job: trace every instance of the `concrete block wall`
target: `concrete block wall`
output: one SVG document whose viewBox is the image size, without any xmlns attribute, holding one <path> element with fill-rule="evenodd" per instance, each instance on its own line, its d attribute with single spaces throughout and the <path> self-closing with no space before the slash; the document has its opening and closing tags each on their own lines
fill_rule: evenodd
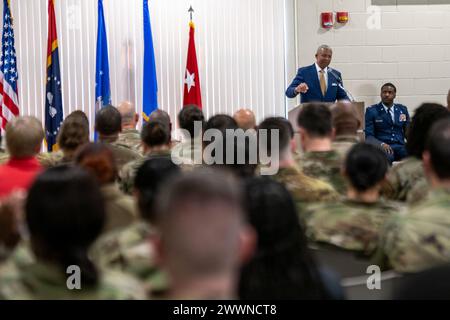
<svg viewBox="0 0 450 320">
<path fill-rule="evenodd" d="M 357 100 L 365 102 L 367 106 L 379 101 L 380 86 L 386 82 L 393 82 L 398 87 L 397 102 L 404 104 L 412 111 L 423 102 L 438 102 L 445 105 L 447 93 L 450 88 L 450 0 L 297 0 L 297 58 L 298 66 L 310 65 L 315 61 L 314 56 L 317 47 L 322 44 L 329 44 L 334 50 L 332 66 L 342 72 L 345 86 L 350 90 Z M 335 24 L 334 28 L 327 30 L 320 28 L 320 12 L 348 11 L 350 20 L 346 25 Z M 289 70 L 294 78 L 295 70 Z M 372 23 L 379 21 L 379 25 Z"/>
</svg>

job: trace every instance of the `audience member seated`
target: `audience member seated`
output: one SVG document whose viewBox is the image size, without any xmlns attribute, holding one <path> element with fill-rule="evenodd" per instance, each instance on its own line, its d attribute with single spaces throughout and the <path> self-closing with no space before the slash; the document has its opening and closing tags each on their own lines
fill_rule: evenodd
<svg viewBox="0 0 450 320">
<path fill-rule="evenodd" d="M 136 127 L 139 120 L 139 116 L 135 110 L 135 106 L 131 102 L 125 101 L 120 103 L 117 109 L 121 115 L 121 131 L 118 138 L 117 143 L 126 146 L 131 149 L 139 153 L 142 153 L 141 144 L 140 134 Z"/>
<path fill-rule="evenodd" d="M 285 299 L 319 299 L 342 298 L 342 292 L 337 279 L 331 280 L 328 275 L 319 271 L 307 246 L 307 242 L 302 225 L 298 221 L 295 205 L 289 193 L 281 184 L 266 177 L 257 177 L 247 181 L 245 202 L 249 221 L 257 233 L 257 248 L 253 258 L 243 266 L 239 283 L 239 295 L 240 299 L 262 300 Z"/>
<path fill-rule="evenodd" d="M 165 274 L 161 272 L 157 262 L 156 251 L 154 244 L 157 234 L 155 212 L 155 200 L 160 189 L 167 181 L 180 174 L 180 169 L 169 158 L 153 158 L 145 161 L 142 166 L 138 169 L 135 182 L 135 196 L 139 208 L 140 218 L 137 222 L 131 225 L 126 229 L 106 234 L 99 239 L 91 251 L 94 260 L 99 262 L 99 264 L 107 268 L 117 268 L 136 277 L 144 284 L 147 291 L 151 292 L 152 297 L 160 296 L 167 293 L 168 285 Z"/>
<path fill-rule="evenodd" d="M 395 203 L 385 201 L 380 198 L 380 192 L 381 184 L 386 176 L 389 165 L 384 153 L 378 148 L 370 144 L 360 143 L 351 148 L 346 159 L 344 173 L 349 182 L 347 197 L 340 202 L 327 204 L 319 204 L 308 208 L 307 235 L 312 241 L 329 244 L 344 249 L 358 252 L 367 256 L 372 255 L 377 247 L 380 231 L 385 221 L 394 213 L 398 213 L 402 208 Z"/>
<path fill-rule="evenodd" d="M 15 118 L 8 123 L 6 127 L 6 143 L 10 158 L 5 164 L 0 166 L 0 198 L 7 196 L 16 190 L 27 190 L 32 183 L 36 175 L 41 172 L 42 168 L 36 157 L 41 148 L 44 137 L 44 132 L 41 124 L 39 120 L 33 117 L 25 116 Z"/>
<path fill-rule="evenodd" d="M 348 152 L 352 146 L 359 142 L 358 131 L 360 124 L 360 120 L 357 115 L 357 112 L 354 106 L 350 103 L 338 102 L 331 107 L 332 119 L 332 125 L 335 131 L 335 135 L 332 144 L 332 149 L 338 152 L 343 162 Z"/>
<path fill-rule="evenodd" d="M 255 173 L 258 161 L 257 154 L 257 137 L 253 133 L 241 131 L 235 120 L 230 116 L 223 114 L 219 114 L 210 118 L 205 125 L 203 147 L 204 164 L 209 165 L 228 170 L 240 178 L 252 177 Z M 250 147 L 252 143 L 254 147 L 253 151 Z"/>
<path fill-rule="evenodd" d="M 36 260 L 31 264 L 18 265 L 10 261 L 0 266 L 0 299 L 28 299 L 32 300 L 49 299 L 145 299 L 145 293 L 141 287 L 133 278 L 117 272 L 104 272 L 97 268 L 88 257 L 88 249 L 100 233 L 102 229 L 105 217 L 104 203 L 98 185 L 90 175 L 80 168 L 63 166 L 50 169 L 38 177 L 29 192 L 25 207 L 26 221 L 30 235 L 31 247 Z"/>
<path fill-rule="evenodd" d="M 423 163 L 426 175 L 432 189 L 426 199 L 421 203 L 410 208 L 409 212 L 403 215 L 397 214 L 389 220 L 384 229 L 381 246 L 385 261 L 378 259 L 380 264 L 386 261 L 387 265 L 400 272 L 417 272 L 450 262 L 450 217 L 449 213 L 450 203 L 450 157 L 450 119 L 446 118 L 433 125 L 428 136 L 423 157 Z"/>
<path fill-rule="evenodd" d="M 106 232 L 127 227 L 137 219 L 137 214 L 133 198 L 124 194 L 120 191 L 118 186 L 115 182 L 117 177 L 117 168 L 115 162 L 114 156 L 108 145 L 97 143 L 89 143 L 81 148 L 75 159 L 76 164 L 86 169 L 94 175 L 101 186 L 101 191 L 105 200 L 106 212 L 106 220 L 104 228 L 104 232 Z"/>
<path fill-rule="evenodd" d="M 118 142 L 119 133 L 121 132 L 121 124 L 122 122 L 120 113 L 114 106 L 106 106 L 97 111 L 95 121 L 95 129 L 98 134 L 98 138 L 100 142 L 107 143 L 110 147 L 116 160 L 119 171 L 126 163 L 139 159 L 141 156 L 138 152 L 134 151 L 127 146 Z"/>
<path fill-rule="evenodd" d="M 158 226 L 161 234 L 160 247 L 161 259 L 169 278 L 170 286 L 169 299 L 232 299 L 237 298 L 237 284 L 241 265 L 253 252 L 255 237 L 253 230 L 245 223 L 245 216 L 241 203 L 242 192 L 237 181 L 230 175 L 220 170 L 209 168 L 200 168 L 181 177 L 174 179 L 168 187 L 161 191 L 157 201 Z"/>
<path fill-rule="evenodd" d="M 405 135 L 410 119 L 407 107 L 403 105 L 394 103 L 397 89 L 392 83 L 386 83 L 381 88 L 381 102 L 377 104 L 367 108 L 365 115 L 365 131 L 366 141 L 382 148 L 391 164 L 395 161 L 400 161 L 408 155 L 405 145 Z"/>
<path fill-rule="evenodd" d="M 271 165 L 279 166 L 278 173 L 272 176 L 276 180 L 282 183 L 290 192 L 297 206 L 299 214 L 304 211 L 302 209 L 306 204 L 314 202 L 338 200 L 339 196 L 331 185 L 325 182 L 305 175 L 299 168 L 294 159 L 293 153 L 296 149 L 293 128 L 289 121 L 284 118 L 278 117 L 266 118 L 258 127 L 258 130 L 266 130 L 269 137 L 271 134 L 272 130 L 277 130 L 279 135 L 278 150 L 273 149 L 277 146 L 272 146 L 269 138 L 266 148 L 268 156 L 278 153 L 277 163 Z"/>
<path fill-rule="evenodd" d="M 204 116 L 202 110 L 196 106 L 190 105 L 192 106 L 185 106 L 178 115 L 179 127 L 184 130 L 186 135 L 182 138 L 184 139 L 182 143 L 176 145 L 173 149 L 174 154 L 183 162 L 181 163 L 176 163 L 186 166 L 199 166 L 202 162 L 202 143 L 203 127 L 205 123 Z"/>
<path fill-rule="evenodd" d="M 69 115 L 63 122 L 58 135 L 58 144 L 60 148 L 62 155 L 60 159 L 56 161 L 56 164 L 68 164 L 73 162 L 76 153 L 78 149 L 89 142 L 89 128 L 88 123 L 79 119 L 75 116 L 71 116 Z"/>
<path fill-rule="evenodd" d="M 334 134 L 334 130 L 332 126 L 332 116 L 328 106 L 324 104 L 312 103 L 303 107 L 298 116 L 298 123 L 302 149 L 303 153 L 300 159 L 300 166 L 305 174 L 312 177 L 329 182 L 339 194 L 345 194 L 347 186 L 345 181 L 341 173 L 342 160 L 338 152 L 332 149 L 332 141 Z"/>
<path fill-rule="evenodd" d="M 121 169 L 119 173 L 119 184 L 122 191 L 128 194 L 132 194 L 133 190 L 133 186 L 137 170 L 146 160 L 156 158 L 162 158 L 171 159 L 171 154 L 170 150 L 171 146 L 171 135 L 169 127 L 167 124 L 158 120 L 151 119 L 150 121 L 144 124 L 141 134 L 142 143 L 141 143 L 144 154 L 143 158 L 130 162 Z"/>
<path fill-rule="evenodd" d="M 71 163 L 75 154 L 77 147 L 82 144 L 89 142 L 89 136 L 90 132 L 89 125 L 89 121 L 87 116 L 82 110 L 75 110 L 67 116 L 65 118 L 58 133 L 57 140 L 57 145 L 58 149 L 49 153 L 46 152 L 38 154 L 37 158 L 43 167 L 47 168 L 62 164 Z M 63 150 L 61 143 L 65 145 Z M 63 132 L 64 137 L 62 137 L 62 130 Z M 66 124 L 70 122 L 70 126 Z M 63 126 L 67 127 L 63 130 Z"/>
<path fill-rule="evenodd" d="M 233 116 L 233 117 L 237 124 L 239 128 L 243 129 L 244 131 L 252 129 L 256 129 L 256 119 L 254 114 L 252 110 L 248 109 L 239 109 Z"/>
<path fill-rule="evenodd" d="M 422 156 L 425 146 L 425 142 L 430 129 L 434 123 L 443 118 L 449 118 L 450 116 L 448 109 L 441 105 L 432 103 L 424 103 L 416 110 L 409 127 L 407 131 L 407 141 L 406 146 L 409 156 L 401 162 L 391 168 L 388 177 L 388 182 L 383 189 L 383 194 L 387 197 L 394 200 L 411 203 L 417 203 L 424 199 L 430 188 L 425 176 L 422 161 Z"/>
<path fill-rule="evenodd" d="M 159 121 L 165 124 L 169 127 L 169 130 L 172 134 L 173 126 L 169 114 L 163 110 L 159 109 L 157 109 L 151 113 L 149 117 L 149 121 Z M 173 139 L 171 135 L 171 148 L 180 143 L 180 141 L 178 140 Z"/>
</svg>

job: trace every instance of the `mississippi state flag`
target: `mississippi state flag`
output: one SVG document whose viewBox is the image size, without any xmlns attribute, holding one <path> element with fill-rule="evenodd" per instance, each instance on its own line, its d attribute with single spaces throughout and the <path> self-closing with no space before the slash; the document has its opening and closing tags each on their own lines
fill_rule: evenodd
<svg viewBox="0 0 450 320">
<path fill-rule="evenodd" d="M 189 44 L 188 48 L 187 63 L 184 82 L 184 95 L 183 106 L 190 105 L 195 105 L 202 109 L 201 91 L 196 52 L 195 41 L 195 28 L 193 22 L 190 22 Z"/>
</svg>

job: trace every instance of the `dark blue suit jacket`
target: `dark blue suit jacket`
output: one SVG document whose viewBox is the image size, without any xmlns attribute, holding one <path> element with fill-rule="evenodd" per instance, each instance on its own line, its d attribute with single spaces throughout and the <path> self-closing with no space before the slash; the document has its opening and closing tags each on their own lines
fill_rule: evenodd
<svg viewBox="0 0 450 320">
<path fill-rule="evenodd" d="M 379 145 L 383 142 L 390 145 L 395 144 L 405 145 L 405 135 L 406 129 L 410 122 L 410 119 L 407 107 L 400 104 L 394 104 L 394 114 L 395 122 L 393 122 L 391 116 L 386 111 L 381 102 L 380 103 L 367 108 L 365 115 L 365 128 L 366 140 L 367 142 Z"/>
<path fill-rule="evenodd" d="M 301 103 L 314 102 L 334 102 L 337 100 L 350 100 L 343 89 L 339 85 L 340 82 L 342 86 L 342 80 L 341 73 L 334 69 L 332 73 L 328 71 L 328 78 L 327 91 L 324 97 L 321 90 L 319 79 L 315 65 L 316 64 L 306 67 L 299 68 L 296 76 L 286 91 L 286 96 L 290 98 L 295 98 L 297 95 L 295 88 L 302 83 L 306 83 L 310 89 L 305 93 L 301 93 Z"/>
</svg>

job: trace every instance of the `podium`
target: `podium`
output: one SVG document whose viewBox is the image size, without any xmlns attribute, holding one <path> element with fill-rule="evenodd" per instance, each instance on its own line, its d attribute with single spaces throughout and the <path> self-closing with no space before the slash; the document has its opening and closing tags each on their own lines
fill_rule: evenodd
<svg viewBox="0 0 450 320">
<path fill-rule="evenodd" d="M 364 141 L 365 137 L 364 133 L 365 125 L 365 102 L 350 102 L 354 109 L 360 121 L 360 126 L 358 130 L 358 134 L 360 141 Z M 295 139 L 297 143 L 297 148 L 300 149 L 300 138 L 298 133 L 299 127 L 298 129 L 297 121 L 298 115 L 302 108 L 311 103 L 303 103 L 294 108 L 288 112 L 288 119 L 292 125 L 294 129 L 295 135 Z M 322 103 L 327 105 L 331 108 L 335 103 Z"/>
</svg>

